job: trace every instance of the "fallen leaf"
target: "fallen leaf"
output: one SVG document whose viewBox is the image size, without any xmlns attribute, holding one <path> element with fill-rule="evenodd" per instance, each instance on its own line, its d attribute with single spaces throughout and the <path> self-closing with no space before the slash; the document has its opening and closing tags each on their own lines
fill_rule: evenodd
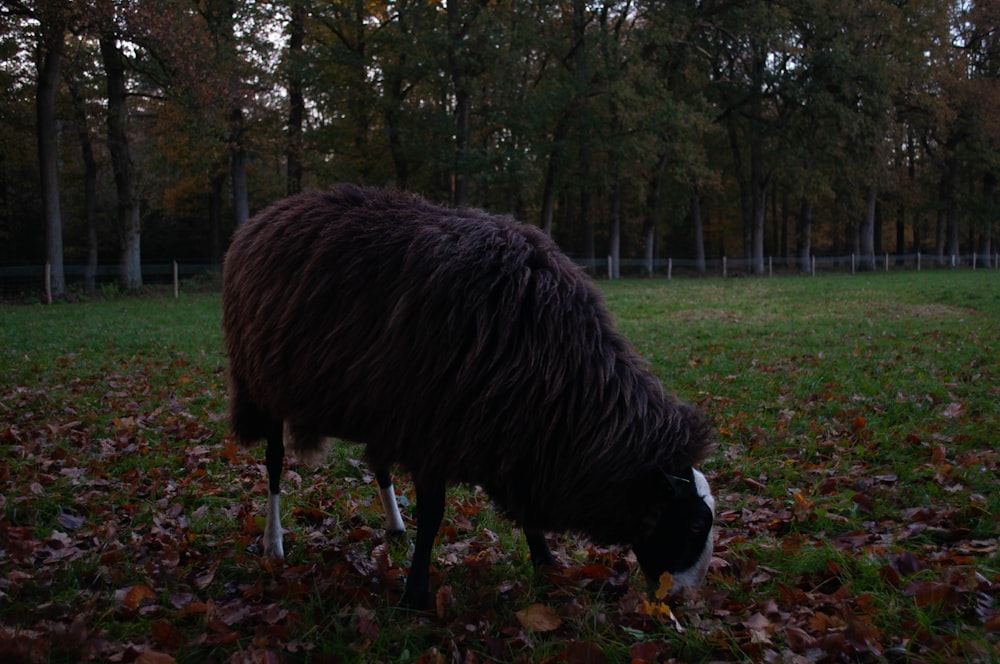
<svg viewBox="0 0 1000 664">
<path fill-rule="evenodd" d="M 74 531 L 79 529 L 84 524 L 84 518 L 66 513 L 62 513 L 57 517 L 57 521 L 65 528 L 69 531 Z"/>
<path fill-rule="evenodd" d="M 655 592 L 656 599 L 663 601 L 670 593 L 674 586 L 674 582 L 671 572 L 665 571 L 660 575 L 658 586 Z"/>
<path fill-rule="evenodd" d="M 138 584 L 130 588 L 124 589 L 121 599 L 121 603 L 124 608 L 133 611 L 137 610 L 144 602 L 153 600 L 156 596 L 153 590 L 143 584 Z"/>
<path fill-rule="evenodd" d="M 547 632 L 557 630 L 562 624 L 562 620 L 551 607 L 540 603 L 535 603 L 522 610 L 516 612 L 516 617 L 523 627 L 535 632 Z"/>
<path fill-rule="evenodd" d="M 942 412 L 943 417 L 950 419 L 955 419 L 961 417 L 965 412 L 965 406 L 959 402 L 952 402 Z"/>
<path fill-rule="evenodd" d="M 168 654 L 151 650 L 144 650 L 135 661 L 138 664 L 176 664 L 176 659 Z"/>
<path fill-rule="evenodd" d="M 572 664 L 604 664 L 609 661 L 607 657 L 599 647 L 594 643 L 583 641 L 571 641 L 566 647 L 560 656 L 560 660 Z"/>
<path fill-rule="evenodd" d="M 150 627 L 153 639 L 160 645 L 171 650 L 177 650 L 186 643 L 186 639 L 182 632 L 176 627 L 167 621 L 161 620 L 153 623 Z"/>
<path fill-rule="evenodd" d="M 451 586 L 446 585 L 441 587 L 440 587 L 435 596 L 435 603 L 436 613 L 439 619 L 444 620 L 448 609 L 454 604 L 453 592 Z"/>
<path fill-rule="evenodd" d="M 659 654 L 666 644 L 662 642 L 656 642 L 648 641 L 634 644 L 630 650 L 629 655 L 633 664 L 649 663 L 656 662 L 657 658 Z"/>
</svg>

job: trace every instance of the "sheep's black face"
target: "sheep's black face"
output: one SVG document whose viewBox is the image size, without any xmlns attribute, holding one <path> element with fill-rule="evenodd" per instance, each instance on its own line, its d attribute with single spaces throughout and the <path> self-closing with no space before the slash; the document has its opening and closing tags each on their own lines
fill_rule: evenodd
<svg viewBox="0 0 1000 664">
<path fill-rule="evenodd" d="M 690 468 L 678 475 L 665 477 L 666 489 L 671 495 L 658 522 L 646 538 L 632 544 L 641 568 L 650 583 L 655 585 L 663 572 L 670 572 L 673 576 L 675 589 L 700 585 L 707 571 L 713 548 L 712 526 L 714 519 L 714 500 L 705 476 L 696 469 Z"/>
</svg>

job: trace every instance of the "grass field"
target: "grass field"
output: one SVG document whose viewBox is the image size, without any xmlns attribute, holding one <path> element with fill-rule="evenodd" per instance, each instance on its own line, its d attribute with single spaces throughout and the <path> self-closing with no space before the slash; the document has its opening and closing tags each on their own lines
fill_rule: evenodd
<svg viewBox="0 0 1000 664">
<path fill-rule="evenodd" d="M 285 477 L 286 562 L 266 561 L 256 553 L 266 491 L 260 450 L 238 450 L 226 434 L 224 364 L 218 295 L 102 300 L 74 305 L 0 307 L 0 661 L 346 661 L 422 662 L 884 661 L 929 662 L 1000 661 L 998 436 L 1000 429 L 1000 271 L 929 271 L 848 277 L 604 282 L 602 287 L 621 327 L 670 390 L 704 407 L 717 425 L 720 448 L 705 468 L 718 501 L 715 557 L 705 588 L 683 596 L 647 597 L 628 548 L 604 547 L 561 533 L 551 539 L 562 569 L 533 573 L 523 539 L 473 487 L 452 491 L 435 558 L 436 610 L 423 614 L 396 610 L 408 552 L 383 540 L 376 488 L 356 445 L 339 444 L 320 470 L 291 461 Z M 412 490 L 404 476 L 399 484 L 406 514 L 412 511 Z"/>
</svg>

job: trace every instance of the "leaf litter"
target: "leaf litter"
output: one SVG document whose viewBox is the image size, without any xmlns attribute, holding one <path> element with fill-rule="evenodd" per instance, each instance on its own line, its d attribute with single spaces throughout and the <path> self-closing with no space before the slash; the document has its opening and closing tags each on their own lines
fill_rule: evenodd
<svg viewBox="0 0 1000 664">
<path fill-rule="evenodd" d="M 717 495 L 716 548 L 705 588 L 674 593 L 668 577 L 647 593 L 628 548 L 604 547 L 565 534 L 551 540 L 560 568 L 531 571 L 524 545 L 477 490 L 454 491 L 435 552 L 432 611 L 414 614 L 393 609 L 405 580 L 408 546 L 384 539 L 375 486 L 355 447 L 334 450 L 338 478 L 291 462 L 286 474 L 289 560 L 272 562 L 257 554 L 266 484 L 261 459 L 235 445 L 225 432 L 223 381 L 216 367 L 193 360 L 174 362 L 151 355 L 110 362 L 91 371 L 73 371 L 73 362 L 2 389 L 0 443 L 6 463 L 0 467 L 0 660 L 30 662 L 63 661 L 157 662 L 190 661 L 536 661 L 553 662 L 743 660 L 780 661 L 990 661 L 1000 657 L 996 503 L 975 477 L 998 477 L 998 450 L 976 447 L 941 425 L 983 416 L 957 383 L 928 398 L 903 399 L 938 419 L 893 435 L 909 465 L 882 463 L 877 452 L 885 434 L 872 423 L 883 415 L 830 381 L 811 394 L 785 396 L 769 426 L 722 390 L 704 404 L 718 423 L 725 457 L 706 469 Z M 785 450 L 787 463 L 746 463 L 766 445 Z M 405 503 L 413 504 L 412 489 L 403 477 L 397 484 Z M 739 390 L 739 379 L 725 372 L 719 383 Z"/>
</svg>

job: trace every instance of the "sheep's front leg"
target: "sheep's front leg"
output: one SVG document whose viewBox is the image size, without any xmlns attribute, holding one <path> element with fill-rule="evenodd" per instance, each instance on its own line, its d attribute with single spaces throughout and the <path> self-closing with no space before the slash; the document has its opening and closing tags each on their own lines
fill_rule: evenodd
<svg viewBox="0 0 1000 664">
<path fill-rule="evenodd" d="M 387 469 L 375 469 L 375 474 L 379 487 L 379 493 L 385 516 L 385 526 L 388 537 L 402 539 L 405 534 L 405 525 L 400 514 L 391 476 Z"/>
<path fill-rule="evenodd" d="M 400 603 L 403 608 L 424 609 L 429 606 L 429 570 L 433 545 L 444 514 L 445 502 L 445 485 L 427 484 L 417 482 L 416 487 L 416 497 L 417 533 L 413 557 L 404 593 Z"/>
<path fill-rule="evenodd" d="M 558 565 L 551 552 L 543 535 L 542 531 L 531 529 L 525 529 L 525 536 L 529 547 L 531 562 L 536 569 L 543 566 L 548 566 L 557 567 Z"/>
<path fill-rule="evenodd" d="M 280 558 L 284 558 L 282 529 L 280 519 L 279 507 L 280 499 L 280 478 L 283 467 L 284 451 L 282 432 L 278 431 L 267 436 L 267 445 L 265 453 L 265 462 L 268 478 L 268 497 L 265 526 L 263 538 L 263 551 L 265 555 Z"/>
</svg>

